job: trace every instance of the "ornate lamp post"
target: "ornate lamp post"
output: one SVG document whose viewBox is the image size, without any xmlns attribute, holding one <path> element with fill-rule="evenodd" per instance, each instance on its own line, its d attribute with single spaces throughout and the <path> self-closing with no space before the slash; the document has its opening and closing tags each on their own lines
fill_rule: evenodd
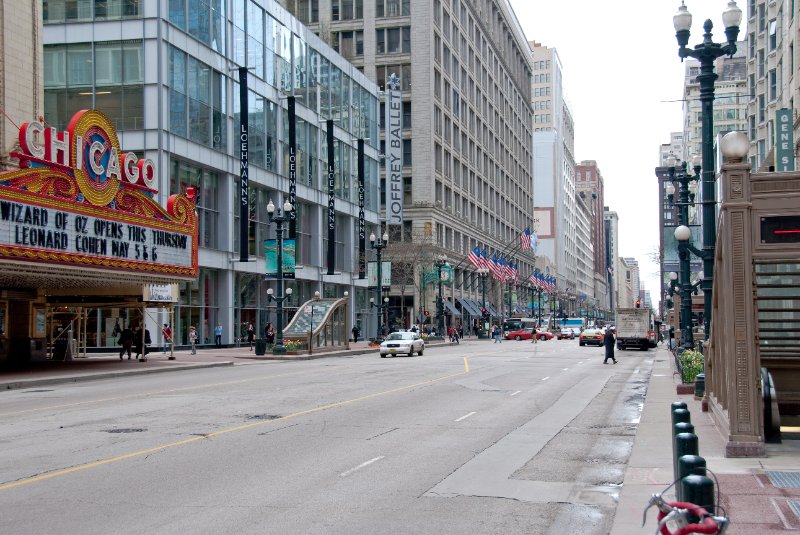
<svg viewBox="0 0 800 535">
<path fill-rule="evenodd" d="M 444 328 L 444 305 L 442 291 L 442 278 L 443 268 L 449 266 L 446 255 L 438 255 L 433 265 L 437 268 L 438 274 L 438 287 L 437 310 L 437 333 L 439 336 L 443 336 Z"/>
<path fill-rule="evenodd" d="M 275 214 L 275 206 L 271 199 L 267 206 L 268 217 L 270 222 L 276 223 L 277 257 L 277 295 L 274 295 L 271 288 L 267 290 L 268 298 L 269 301 L 275 300 L 277 304 L 276 333 L 276 341 L 273 347 L 273 354 L 282 354 L 287 351 L 283 343 L 283 302 L 292 294 L 292 289 L 288 287 L 284 293 L 283 264 L 283 237 L 284 223 L 288 221 L 293 208 L 292 204 L 288 200 L 283 203 L 283 213 L 279 211 L 277 217 Z"/>
<path fill-rule="evenodd" d="M 700 73 L 697 77 L 700 87 L 702 130 L 702 200 L 703 246 L 702 254 L 704 278 L 703 277 L 705 337 L 710 335 L 714 254 L 716 238 L 715 179 L 713 137 L 713 117 L 714 83 L 717 77 L 713 67 L 716 59 L 725 55 L 733 56 L 737 49 L 736 45 L 742 14 L 735 1 L 731 0 L 722 15 L 727 43 L 723 45 L 712 42 L 712 20 L 706 20 L 703 27 L 705 32 L 703 41 L 692 49 L 687 47 L 690 35 L 692 17 L 683 2 L 673 20 L 681 60 L 689 56 L 700 62 Z"/>
<path fill-rule="evenodd" d="M 378 305 L 375 305 L 374 299 L 370 298 L 371 306 L 378 306 L 378 311 L 376 342 L 380 343 L 383 339 L 382 312 L 384 306 L 382 296 L 382 263 L 381 258 L 382 250 L 388 246 L 389 236 L 385 231 L 381 239 L 376 239 L 375 233 L 371 233 L 369 238 L 371 246 L 376 251 L 377 265 L 377 297 Z M 388 303 L 388 297 L 384 300 Z"/>
</svg>

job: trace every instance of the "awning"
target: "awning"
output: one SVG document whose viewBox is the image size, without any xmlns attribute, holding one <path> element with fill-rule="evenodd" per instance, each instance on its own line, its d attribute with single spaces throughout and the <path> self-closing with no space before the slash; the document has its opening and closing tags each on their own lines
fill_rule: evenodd
<svg viewBox="0 0 800 535">
<path fill-rule="evenodd" d="M 481 315 L 479 307 L 477 310 L 471 300 L 464 298 L 457 297 L 458 302 L 462 305 L 462 311 L 472 316 L 479 316 Z"/>
<path fill-rule="evenodd" d="M 497 311 L 492 304 L 488 303 L 486 305 L 487 310 L 491 316 L 495 316 L 495 317 L 499 316 L 499 315 Z"/>
<path fill-rule="evenodd" d="M 454 316 L 461 316 L 461 314 L 449 299 L 444 299 L 444 304 L 446 309 Z"/>
</svg>

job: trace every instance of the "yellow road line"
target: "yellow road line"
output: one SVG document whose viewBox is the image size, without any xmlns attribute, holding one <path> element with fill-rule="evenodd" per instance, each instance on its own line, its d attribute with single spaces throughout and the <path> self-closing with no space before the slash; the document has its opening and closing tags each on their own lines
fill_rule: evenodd
<svg viewBox="0 0 800 535">
<path fill-rule="evenodd" d="M 464 356 L 465 371 L 444 376 L 429 380 L 351 399 L 332 403 L 297 412 L 275 419 L 250 423 L 170 443 L 114 457 L 59 470 L 45 474 L 0 485 L 0 491 L 9 489 L 70 474 L 76 472 L 132 458 L 147 455 L 151 453 L 189 444 L 201 440 L 265 425 L 275 422 L 323 411 L 405 390 L 427 385 L 453 378 L 468 373 L 468 362 Z"/>
</svg>

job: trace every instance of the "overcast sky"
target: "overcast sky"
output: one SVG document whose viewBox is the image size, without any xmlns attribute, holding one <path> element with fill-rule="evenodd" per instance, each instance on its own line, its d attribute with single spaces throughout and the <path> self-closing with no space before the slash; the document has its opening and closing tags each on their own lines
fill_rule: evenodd
<svg viewBox="0 0 800 535">
<path fill-rule="evenodd" d="M 657 182 L 654 171 L 657 165 L 660 144 L 669 142 L 670 132 L 682 130 L 682 110 L 681 103 L 684 72 L 679 56 L 672 20 L 680 5 L 680 0 L 622 0 L 614 1 L 576 0 L 510 0 L 527 39 L 557 49 L 564 73 L 565 93 L 574 121 L 575 133 L 575 161 L 596 160 L 605 181 L 605 204 L 619 215 L 620 256 L 634 257 L 639 261 L 641 277 L 655 305 L 659 299 L 658 265 L 650 260 L 650 253 L 657 252 L 659 243 Z M 690 47 L 702 42 L 703 22 L 710 18 L 713 24 L 714 42 L 722 42 L 725 38 L 721 14 L 727 6 L 727 0 L 685 0 L 693 19 Z M 741 0 L 737 3 L 744 12 L 740 40 L 745 36 L 746 4 Z"/>
</svg>

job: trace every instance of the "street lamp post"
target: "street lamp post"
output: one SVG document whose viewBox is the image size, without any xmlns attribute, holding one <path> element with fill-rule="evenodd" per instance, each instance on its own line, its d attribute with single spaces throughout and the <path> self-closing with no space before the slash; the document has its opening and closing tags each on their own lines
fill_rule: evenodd
<svg viewBox="0 0 800 535">
<path fill-rule="evenodd" d="M 292 288 L 287 288 L 284 293 L 283 264 L 283 239 L 284 223 L 288 221 L 293 208 L 292 204 L 288 200 L 283 203 L 283 213 L 279 211 L 278 216 L 274 215 L 276 209 L 271 199 L 267 206 L 268 218 L 270 222 L 276 223 L 277 261 L 277 295 L 274 295 L 271 288 L 267 290 L 268 300 L 275 300 L 277 304 L 276 333 L 276 341 L 273 347 L 273 354 L 282 354 L 286 352 L 283 337 L 283 302 L 292 294 Z"/>
<path fill-rule="evenodd" d="M 691 232 L 688 226 L 684 225 L 680 225 L 675 229 L 674 234 L 679 243 L 680 291 L 681 302 L 680 315 L 680 321 L 682 336 L 682 344 L 685 349 L 691 349 L 693 345 L 691 310 L 691 291 L 692 285 L 690 279 L 690 265 L 688 245 L 688 241 L 691 236 Z"/>
<path fill-rule="evenodd" d="M 488 268 L 483 267 L 476 270 L 479 275 L 481 279 L 482 304 L 481 315 L 481 325 L 480 329 L 482 333 L 485 328 L 486 315 L 484 312 L 486 309 L 486 278 L 489 272 Z"/>
<path fill-rule="evenodd" d="M 712 42 L 712 20 L 706 20 L 703 26 L 705 32 L 703 42 L 692 49 L 688 47 L 692 17 L 683 2 L 673 20 L 681 60 L 688 57 L 698 60 L 700 64 L 700 73 L 697 77 L 700 88 L 702 131 L 702 200 L 703 244 L 702 255 L 704 276 L 702 282 L 702 287 L 704 294 L 704 308 L 705 338 L 709 338 L 711 322 L 714 253 L 716 237 L 715 177 L 713 137 L 713 117 L 714 83 L 717 78 L 714 68 L 715 59 L 727 55 L 733 57 L 737 49 L 736 45 L 742 14 L 735 1 L 731 0 L 722 15 L 727 41 L 724 45 Z"/>
<path fill-rule="evenodd" d="M 377 265 L 377 297 L 378 305 L 374 305 L 374 299 L 370 298 L 371 305 L 378 307 L 377 331 L 376 342 L 380 343 L 383 339 L 382 312 L 383 307 L 382 290 L 382 262 L 381 260 L 382 250 L 388 246 L 389 236 L 385 231 L 381 238 L 377 240 L 374 233 L 371 233 L 369 238 L 371 246 L 376 251 Z M 388 298 L 385 299 L 388 303 Z"/>
<path fill-rule="evenodd" d="M 439 336 L 443 336 L 444 328 L 444 305 L 442 291 L 442 274 L 443 268 L 449 266 L 446 255 L 438 255 L 433 265 L 437 268 L 438 274 L 437 322 L 437 333 Z"/>
</svg>

